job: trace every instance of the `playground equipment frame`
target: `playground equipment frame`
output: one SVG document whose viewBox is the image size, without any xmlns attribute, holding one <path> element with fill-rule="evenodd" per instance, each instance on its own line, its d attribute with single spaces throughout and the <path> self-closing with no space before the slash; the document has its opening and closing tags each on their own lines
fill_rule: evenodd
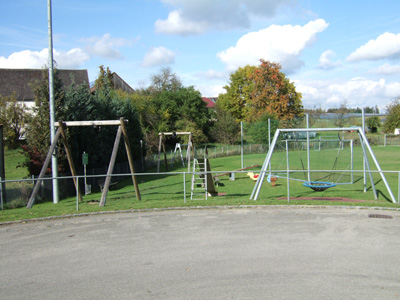
<svg viewBox="0 0 400 300">
<path fill-rule="evenodd" d="M 66 126 L 119 126 L 118 129 L 115 141 L 103 190 L 99 206 L 104 206 L 107 196 L 109 188 L 111 182 L 111 178 L 120 141 L 121 135 L 123 135 L 125 144 L 126 151 L 134 185 L 137 199 L 141 200 L 140 194 L 135 174 L 133 158 L 131 154 L 131 149 L 127 133 L 126 124 L 128 121 L 123 118 L 119 120 L 89 121 L 72 121 L 66 122 L 60 121 L 54 125 L 59 127 L 51 145 L 44 163 L 29 200 L 27 204 L 27 208 L 32 208 L 36 196 L 38 192 L 47 168 L 60 136 L 62 136 L 63 141 L 68 161 L 73 178 L 79 201 L 82 201 L 82 197 L 80 191 L 76 177 L 77 175 L 73 161 L 69 145 L 68 144 L 66 134 Z"/>
<path fill-rule="evenodd" d="M 317 131 L 321 132 L 332 131 L 357 131 L 360 139 L 363 152 L 364 160 L 364 192 L 366 192 L 366 183 L 365 168 L 367 168 L 375 198 L 377 200 L 377 196 L 373 180 L 372 175 L 367 157 L 367 149 L 371 156 L 380 175 L 382 179 L 393 203 L 397 203 L 397 202 L 393 194 L 384 174 L 374 154 L 362 128 L 358 127 L 359 128 L 316 128 L 288 129 L 277 129 L 266 157 L 262 167 L 260 175 L 258 178 L 252 193 L 250 199 L 257 200 L 266 174 L 271 161 L 272 154 L 278 139 L 280 133 L 291 132 L 307 132 L 307 154 L 309 158 L 309 155 L 310 150 L 309 147 L 309 137 L 308 133 L 311 131 Z M 307 168 L 308 174 L 310 170 L 309 159 Z M 288 180 L 288 195 L 289 193 L 289 178 Z"/>
<path fill-rule="evenodd" d="M 160 171 L 160 162 L 161 150 L 163 150 L 164 154 L 164 159 L 166 171 L 168 171 L 168 167 L 167 156 L 165 147 L 164 136 L 168 136 L 188 135 L 189 139 L 187 149 L 187 156 L 188 172 L 190 172 L 190 168 L 191 152 L 193 146 L 192 143 L 192 137 L 193 133 L 191 132 L 160 132 L 159 135 L 158 157 L 157 164 L 157 173 L 161 172 Z"/>
</svg>

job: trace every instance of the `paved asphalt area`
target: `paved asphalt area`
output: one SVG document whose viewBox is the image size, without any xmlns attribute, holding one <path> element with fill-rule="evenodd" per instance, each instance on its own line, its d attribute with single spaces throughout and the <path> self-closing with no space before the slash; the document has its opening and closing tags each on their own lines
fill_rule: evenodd
<svg viewBox="0 0 400 300">
<path fill-rule="evenodd" d="M 400 299 L 400 211 L 332 208 L 255 207 L 251 208 L 225 208 L 155 211 L 96 215 L 13 224 L 0 226 L 0 299 L 7 299 Z M 368 214 L 378 214 L 393 218 L 371 218 Z"/>
</svg>

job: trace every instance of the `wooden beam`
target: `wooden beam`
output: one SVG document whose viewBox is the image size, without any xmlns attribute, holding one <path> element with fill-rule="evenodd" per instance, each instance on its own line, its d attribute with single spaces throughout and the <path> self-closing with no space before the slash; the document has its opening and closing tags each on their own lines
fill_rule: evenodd
<svg viewBox="0 0 400 300">
<path fill-rule="evenodd" d="M 54 152 L 58 140 L 61 134 L 61 130 L 60 127 L 57 131 L 49 150 L 47 156 L 43 165 L 40 173 L 33 190 L 30 198 L 27 204 L 27 208 L 32 208 L 36 196 L 39 191 L 40 186 L 43 180 L 42 178 L 45 176 L 46 170 L 51 160 L 51 157 Z"/>
<path fill-rule="evenodd" d="M 137 181 L 135 173 L 134 162 L 131 152 L 131 150 L 128 136 L 127 131 L 124 120 L 124 118 L 121 118 L 120 121 L 122 132 L 124 138 L 125 146 L 129 164 L 133 182 L 137 199 L 141 201 L 141 198 Z"/>
<path fill-rule="evenodd" d="M 190 135 L 193 133 L 189 132 L 162 132 L 164 133 L 159 133 L 159 135 L 168 135 L 166 136 L 173 135 Z"/>
<path fill-rule="evenodd" d="M 76 190 L 78 193 L 78 197 L 80 202 L 82 202 L 83 201 L 82 196 L 80 190 L 78 186 L 78 182 L 76 177 L 74 177 L 78 175 L 77 174 L 72 157 L 70 149 L 68 143 L 65 131 L 65 126 L 62 121 L 59 121 L 59 130 L 61 130 L 61 135 L 63 140 L 64 146 L 66 152 L 67 158 L 72 176 L 73 176 L 73 179 Z"/>
<path fill-rule="evenodd" d="M 73 121 L 61 122 L 66 126 L 117 126 L 121 125 L 121 121 L 119 120 L 102 120 L 98 121 Z M 59 122 L 57 122 L 53 124 L 56 126 L 60 126 Z M 128 120 L 124 120 L 124 122 L 128 123 Z"/>
<path fill-rule="evenodd" d="M 118 129 L 113 149 L 107 174 L 107 176 L 105 180 L 103 191 L 99 205 L 100 206 L 105 206 L 105 204 L 110 184 L 111 180 L 111 176 L 113 172 L 114 167 L 119 145 L 122 132 L 122 128 L 119 125 Z"/>
</svg>

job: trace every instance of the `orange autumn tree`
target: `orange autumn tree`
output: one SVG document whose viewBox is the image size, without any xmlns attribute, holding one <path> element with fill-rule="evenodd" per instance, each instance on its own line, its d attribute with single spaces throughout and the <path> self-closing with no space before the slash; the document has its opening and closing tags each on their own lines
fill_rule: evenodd
<svg viewBox="0 0 400 300">
<path fill-rule="evenodd" d="M 303 116 L 303 108 L 301 100 L 302 96 L 295 88 L 294 83 L 289 81 L 285 74 L 280 71 L 281 67 L 279 63 L 274 63 L 261 59 L 261 65 L 257 67 L 251 77 L 251 79 L 254 83 L 254 88 L 247 102 L 248 115 L 251 119 L 250 121 L 254 121 L 266 114 L 272 115 L 281 120 L 291 120 L 299 116 Z"/>
</svg>

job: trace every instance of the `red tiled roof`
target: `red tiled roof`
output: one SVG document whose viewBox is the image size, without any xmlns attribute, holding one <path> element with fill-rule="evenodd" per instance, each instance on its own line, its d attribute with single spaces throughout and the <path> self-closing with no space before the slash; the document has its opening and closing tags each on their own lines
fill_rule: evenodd
<svg viewBox="0 0 400 300">
<path fill-rule="evenodd" d="M 213 108 L 215 105 L 215 100 L 213 100 L 213 98 L 202 97 L 202 100 L 206 103 L 207 103 L 206 107 L 209 108 Z"/>
</svg>

